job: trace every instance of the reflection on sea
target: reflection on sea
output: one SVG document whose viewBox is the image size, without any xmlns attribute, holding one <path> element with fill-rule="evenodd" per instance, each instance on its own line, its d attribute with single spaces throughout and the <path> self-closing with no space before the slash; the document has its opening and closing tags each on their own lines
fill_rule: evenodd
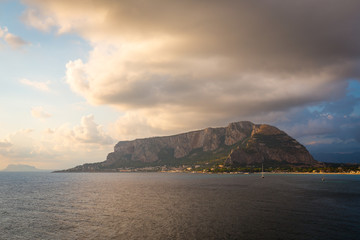
<svg viewBox="0 0 360 240">
<path fill-rule="evenodd" d="M 356 239 L 360 234 L 360 176 L 328 175 L 325 182 L 317 175 L 267 175 L 264 179 L 257 175 L 218 175 L 170 173 L 79 173 L 75 174 L 61 173 L 0 173 L 0 239 Z"/>
</svg>

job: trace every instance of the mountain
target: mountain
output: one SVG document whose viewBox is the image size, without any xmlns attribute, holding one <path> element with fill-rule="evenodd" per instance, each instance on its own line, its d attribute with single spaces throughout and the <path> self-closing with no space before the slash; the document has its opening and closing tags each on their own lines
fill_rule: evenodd
<svg viewBox="0 0 360 240">
<path fill-rule="evenodd" d="M 28 165 L 18 164 L 11 164 L 1 171 L 14 172 L 33 172 L 44 171 L 36 168 L 36 167 Z"/>
<path fill-rule="evenodd" d="M 313 166 L 319 164 L 309 153 L 305 147 L 289 136 L 284 132 L 272 126 L 264 124 L 256 124 L 246 121 L 230 123 L 227 127 L 211 128 L 170 136 L 139 139 L 131 141 L 121 141 L 116 144 L 114 148 L 114 152 L 108 154 L 107 159 L 103 162 L 82 165 L 64 171 L 72 172 L 93 171 L 103 171 L 114 170 L 119 168 L 130 167 L 163 166 L 193 165 L 210 166 L 214 164 L 223 164 L 231 166 L 261 164 L 262 163 L 269 165 L 282 165 Z"/>
<path fill-rule="evenodd" d="M 254 125 L 254 126 L 249 139 L 239 146 L 231 150 L 230 154 L 225 163 L 230 164 L 251 165 L 249 164 L 271 162 L 277 165 L 276 163 L 286 163 L 292 165 L 315 165 L 319 163 L 313 159 L 313 158 L 304 146 L 299 143 L 284 132 L 272 126 L 263 124 L 261 125 Z"/>
</svg>

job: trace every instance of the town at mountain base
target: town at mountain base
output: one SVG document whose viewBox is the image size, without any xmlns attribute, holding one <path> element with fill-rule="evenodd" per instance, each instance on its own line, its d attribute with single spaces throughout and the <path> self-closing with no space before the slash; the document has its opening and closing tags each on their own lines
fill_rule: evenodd
<svg viewBox="0 0 360 240">
<path fill-rule="evenodd" d="M 121 141 L 115 145 L 114 152 L 108 154 L 107 159 L 102 162 L 84 164 L 61 172 L 88 172 L 119 171 L 143 168 L 153 169 L 157 167 L 160 169 L 168 168 L 191 167 L 195 167 L 203 169 L 218 166 L 223 166 L 232 168 L 237 167 L 256 166 L 263 165 L 267 167 L 293 166 L 300 167 L 312 167 L 321 166 L 321 163 L 315 160 L 310 154 L 305 147 L 284 132 L 273 126 L 262 124 L 257 124 L 247 121 L 231 123 L 226 127 L 211 128 L 179 134 L 171 136 L 146 138 L 129 141 Z"/>
</svg>

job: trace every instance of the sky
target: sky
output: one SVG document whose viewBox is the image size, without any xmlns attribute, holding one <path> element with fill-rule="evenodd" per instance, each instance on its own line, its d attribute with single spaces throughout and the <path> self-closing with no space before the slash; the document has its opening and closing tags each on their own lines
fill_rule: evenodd
<svg viewBox="0 0 360 240">
<path fill-rule="evenodd" d="M 0 0 L 0 169 L 10 164 L 28 164 L 44 169 L 63 169 L 86 163 L 103 161 L 119 140 L 168 135 L 210 127 L 226 126 L 231 122 L 247 120 L 277 126 L 306 146 L 313 153 L 345 153 L 360 152 L 360 24 L 360 2 L 356 0 L 332 0 L 302 1 L 272 0 L 204 1 L 126 0 L 122 1 L 102 0 L 85 1 L 53 0 L 46 1 L 34 0 L 12 1 Z"/>
</svg>

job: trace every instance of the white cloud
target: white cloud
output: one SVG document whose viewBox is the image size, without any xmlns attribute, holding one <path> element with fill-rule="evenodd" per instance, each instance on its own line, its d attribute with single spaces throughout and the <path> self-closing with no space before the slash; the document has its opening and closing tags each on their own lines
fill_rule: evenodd
<svg viewBox="0 0 360 240">
<path fill-rule="evenodd" d="M 34 154 L 36 147 L 33 140 L 31 136 L 34 130 L 30 129 L 21 129 L 13 133 L 9 134 L 3 142 L 4 147 L 0 149 L 0 154 L 9 158 L 16 159 L 23 158 L 28 159 L 26 158 L 31 158 Z"/>
<path fill-rule="evenodd" d="M 50 81 L 44 82 L 34 81 L 28 80 L 30 79 L 22 78 L 24 79 L 20 79 L 20 83 L 25 84 L 23 85 L 29 86 L 36 89 L 41 91 L 48 92 L 50 91 L 49 84 L 50 86 Z"/>
<path fill-rule="evenodd" d="M 47 112 L 42 108 L 44 107 L 38 106 L 37 107 L 33 107 L 31 110 L 31 115 L 35 118 L 39 119 L 43 119 L 50 118 L 52 115 Z"/>
<path fill-rule="evenodd" d="M 158 136 L 172 134 L 177 133 L 176 130 L 170 131 L 172 130 L 162 128 L 157 125 L 152 124 L 151 118 L 145 118 L 143 113 L 137 112 L 128 112 L 119 118 L 115 123 L 111 124 L 111 129 L 113 129 L 113 133 L 114 137 L 118 140 L 131 140 L 139 138 L 144 138 L 150 136 Z"/>
<path fill-rule="evenodd" d="M 84 65 L 82 61 L 83 60 L 78 59 L 78 60 L 68 62 L 66 65 L 67 70 L 66 74 L 67 78 L 67 81 L 72 89 L 75 91 L 80 92 L 86 92 L 89 88 L 89 83 L 87 79 L 86 73 L 84 71 Z"/>
<path fill-rule="evenodd" d="M 12 163 L 23 163 L 35 165 L 35 166 L 49 169 L 60 168 L 69 168 L 82 163 L 89 162 L 102 161 L 106 159 L 106 155 L 113 149 L 114 140 L 105 131 L 102 126 L 96 123 L 92 115 L 82 117 L 80 125 L 72 126 L 69 124 L 64 124 L 56 128 L 52 129 L 47 128 L 42 132 L 35 131 L 31 129 L 22 129 L 8 135 L 4 140 L 0 141 L 0 158 L 3 162 Z"/>
<path fill-rule="evenodd" d="M 70 126 L 69 124 L 65 124 L 53 129 L 46 129 L 43 133 L 42 137 L 44 141 L 49 143 L 52 149 L 60 152 L 73 151 L 77 151 L 90 152 L 94 150 L 101 149 L 105 146 L 110 146 L 114 143 L 114 139 L 111 138 L 108 133 L 105 132 L 102 126 L 96 123 L 92 114 L 87 116 L 83 116 L 79 125 L 75 126 Z"/>
<path fill-rule="evenodd" d="M 114 143 L 114 140 L 106 134 L 103 130 L 102 126 L 101 126 L 94 122 L 94 117 L 93 115 L 90 115 L 82 117 L 80 125 L 75 127 L 74 128 L 72 132 L 73 138 L 82 143 L 94 143 L 104 145 L 106 145 Z"/>
</svg>

